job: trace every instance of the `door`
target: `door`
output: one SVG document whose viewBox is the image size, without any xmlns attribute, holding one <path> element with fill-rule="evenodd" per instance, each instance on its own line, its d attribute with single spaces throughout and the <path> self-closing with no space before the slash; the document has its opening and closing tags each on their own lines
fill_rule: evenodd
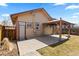
<svg viewBox="0 0 79 59">
<path fill-rule="evenodd" d="M 25 32 L 26 34 L 25 23 L 26 22 L 19 22 L 19 40 L 21 41 L 26 39 L 25 36 L 26 36 Z"/>
</svg>

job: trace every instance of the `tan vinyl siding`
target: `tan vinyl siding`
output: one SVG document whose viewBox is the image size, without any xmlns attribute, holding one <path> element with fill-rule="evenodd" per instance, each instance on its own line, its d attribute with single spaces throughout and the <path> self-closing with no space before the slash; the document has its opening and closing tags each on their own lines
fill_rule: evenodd
<svg viewBox="0 0 79 59">
<path fill-rule="evenodd" d="M 32 27 L 30 28 L 28 28 L 26 27 L 26 36 L 27 38 L 31 37 L 38 36 L 42 35 L 43 31 L 42 26 L 43 23 L 47 23 L 48 21 L 47 17 L 42 13 L 44 12 L 38 11 L 35 12 L 23 14 L 18 16 L 18 21 L 25 22 L 26 22 L 26 25 L 27 27 L 27 23 L 31 23 L 30 22 L 32 23 Z M 36 25 L 34 24 L 38 23 L 39 25 L 39 30 L 36 30 Z"/>
<path fill-rule="evenodd" d="M 53 30 L 51 26 L 46 26 L 44 29 L 44 33 L 45 35 L 49 35 L 53 33 Z"/>
</svg>

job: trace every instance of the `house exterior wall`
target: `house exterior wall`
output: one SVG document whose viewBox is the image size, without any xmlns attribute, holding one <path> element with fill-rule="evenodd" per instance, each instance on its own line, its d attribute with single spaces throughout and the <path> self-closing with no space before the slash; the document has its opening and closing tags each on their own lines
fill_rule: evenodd
<svg viewBox="0 0 79 59">
<path fill-rule="evenodd" d="M 44 35 L 49 35 L 53 33 L 53 29 L 52 26 L 45 26 L 44 31 Z"/>
<path fill-rule="evenodd" d="M 43 31 L 42 26 L 43 28 L 42 24 L 45 23 L 49 22 L 48 21 L 48 19 L 45 14 L 41 11 L 36 11 L 28 13 L 27 13 L 20 15 L 19 15 L 17 19 L 18 19 L 17 22 L 25 22 L 26 26 L 26 37 L 28 38 L 36 36 L 39 36 L 43 34 Z M 31 25 L 31 27 L 28 27 L 29 22 Z M 21 25 L 23 24 L 21 23 L 20 23 Z M 39 26 L 36 25 L 39 24 Z M 38 29 L 35 28 L 39 27 L 38 28 Z M 50 30 L 49 29 L 49 31 L 50 31 Z M 17 32 L 18 32 L 18 31 L 17 30 Z M 21 33 L 20 32 L 20 34 L 21 34 Z M 22 34 L 23 34 L 23 33 L 22 32 Z M 18 34 L 17 33 L 17 35 L 18 35 Z"/>
</svg>

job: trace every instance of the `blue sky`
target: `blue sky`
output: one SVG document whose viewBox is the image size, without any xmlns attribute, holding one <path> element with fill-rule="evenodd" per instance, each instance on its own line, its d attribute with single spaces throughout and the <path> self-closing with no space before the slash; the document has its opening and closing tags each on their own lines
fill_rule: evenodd
<svg viewBox="0 0 79 59">
<path fill-rule="evenodd" d="M 74 23 L 79 24 L 79 4 L 77 3 L 4 3 L 0 4 L 0 21 L 3 21 L 3 19 L 7 19 L 8 18 L 10 14 L 12 14 L 16 13 L 30 10 L 40 8 L 44 8 L 48 13 L 51 17 L 55 18 L 60 19 L 61 16 L 63 18 L 61 19 Z"/>
</svg>

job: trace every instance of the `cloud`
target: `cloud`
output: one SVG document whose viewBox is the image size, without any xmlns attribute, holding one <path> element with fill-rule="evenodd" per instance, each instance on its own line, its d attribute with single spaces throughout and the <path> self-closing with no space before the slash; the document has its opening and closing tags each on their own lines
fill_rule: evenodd
<svg viewBox="0 0 79 59">
<path fill-rule="evenodd" d="M 79 17 L 75 15 L 70 18 L 74 18 L 72 19 L 77 18 Z"/>
<path fill-rule="evenodd" d="M 79 5 L 70 5 L 65 8 L 67 9 L 78 9 L 79 7 Z"/>
<path fill-rule="evenodd" d="M 79 24 L 78 18 L 73 19 L 75 18 L 71 19 L 69 19 L 72 23 L 77 24 Z"/>
<path fill-rule="evenodd" d="M 8 14 L 2 14 L 1 16 L 5 17 L 10 15 Z"/>
<path fill-rule="evenodd" d="M 54 3 L 55 6 L 61 5 L 65 5 L 65 3 Z"/>
<path fill-rule="evenodd" d="M 75 15 L 71 16 L 69 19 L 68 17 L 68 21 L 70 21 L 70 22 L 75 24 L 79 24 L 79 23 L 78 19 L 79 21 L 78 15 Z"/>
<path fill-rule="evenodd" d="M 5 3 L 0 3 L 0 6 L 9 6 Z"/>
<path fill-rule="evenodd" d="M 75 13 L 72 15 L 79 15 L 79 12 Z"/>
</svg>

